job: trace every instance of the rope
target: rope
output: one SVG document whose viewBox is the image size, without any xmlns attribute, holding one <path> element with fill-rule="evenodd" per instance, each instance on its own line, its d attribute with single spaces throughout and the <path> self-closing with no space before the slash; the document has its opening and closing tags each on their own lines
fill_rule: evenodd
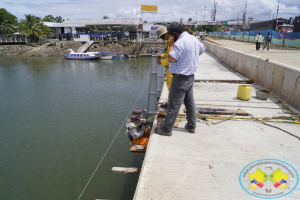
<svg viewBox="0 0 300 200">
<path fill-rule="evenodd" d="M 126 121 L 133 109 L 136 105 L 141 96 L 145 89 L 148 84 L 149 86 L 149 84 L 150 79 L 140 94 L 138 98 L 131 109 L 129 113 L 122 124 L 119 130 L 113 139 L 108 148 L 104 154 L 102 158 L 96 168 L 88 181 L 83 190 L 78 198 L 78 200 L 79 200 L 87 187 L 94 175 L 97 170 L 101 164 L 103 160 L 108 152 L 110 148 L 114 142 L 119 133 L 121 129 L 124 125 Z"/>
<path fill-rule="evenodd" d="M 294 137 L 295 137 L 300 140 L 300 137 L 287 131 L 276 126 L 271 125 L 266 123 L 258 118 L 256 118 L 251 114 L 247 115 L 252 118 L 250 119 L 256 122 L 259 122 L 265 125 L 275 128 L 284 132 Z M 233 118 L 239 110 L 240 110 L 242 109 L 237 109 L 235 112 L 235 113 L 228 117 L 218 122 L 212 122 L 211 119 L 210 119 L 206 116 L 203 118 L 207 121 L 207 125 L 215 125 L 231 119 L 235 119 Z"/>
<path fill-rule="evenodd" d="M 157 114 L 154 114 L 153 116 L 149 118 L 144 121 L 143 121 L 140 123 L 133 126 L 129 127 L 129 129 L 132 129 L 143 124 L 145 124 L 145 122 L 155 117 Z"/>
<path fill-rule="evenodd" d="M 254 117 L 253 115 L 249 114 L 250 118 L 251 116 L 253 120 L 257 122 L 259 122 L 265 125 L 278 129 L 294 137 L 295 137 L 300 140 L 300 137 L 287 131 L 276 126 L 271 125 L 264 122 Z"/>
<path fill-rule="evenodd" d="M 270 92 L 270 94 L 274 96 L 278 101 L 282 103 L 282 105 L 286 107 L 288 109 L 295 114 L 299 114 L 299 113 L 291 108 L 287 105 L 285 103 L 287 102 L 284 102 L 280 99 L 272 92 L 266 88 L 256 82 L 254 82 L 256 81 L 244 73 L 233 67 L 229 65 L 226 64 L 226 63 L 224 63 L 228 66 L 234 70 L 238 72 L 246 77 L 252 81 L 257 85 L 266 90 Z M 212 55 L 213 54 L 207 53 L 213 57 L 216 57 Z M 297 84 L 294 89 L 295 90 L 297 86 Z M 298 77 L 296 81 L 297 83 L 297 81 L 299 77 Z M 222 60 L 221 62 L 223 62 Z"/>
</svg>

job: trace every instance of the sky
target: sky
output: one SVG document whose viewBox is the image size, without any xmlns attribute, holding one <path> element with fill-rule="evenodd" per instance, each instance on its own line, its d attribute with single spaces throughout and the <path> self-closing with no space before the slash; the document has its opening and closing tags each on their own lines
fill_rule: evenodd
<svg viewBox="0 0 300 200">
<path fill-rule="evenodd" d="M 163 21 L 170 22 L 177 21 L 179 22 L 182 17 L 184 22 L 191 18 L 195 21 L 207 21 L 211 21 L 211 10 L 213 9 L 214 1 L 212 0 L 174 0 L 170 1 L 146 0 L 76 0 L 49 0 L 45 1 L 41 0 L 0 0 L 0 8 L 4 8 L 19 19 L 24 18 L 24 14 L 31 14 L 42 18 L 47 15 L 60 16 L 64 19 L 102 19 L 104 15 L 108 16 L 110 18 L 142 18 L 143 21 L 152 22 Z M 276 18 L 276 14 L 278 5 L 278 0 L 247 0 L 246 17 L 256 17 L 257 20 L 267 20 L 272 17 Z M 216 21 L 225 21 L 239 18 L 241 19 L 245 10 L 246 0 L 216 0 L 217 4 L 216 9 Z M 288 19 L 300 15 L 300 0 L 281 0 L 279 3 L 279 7 L 278 18 L 284 18 Z M 141 16 L 141 5 L 158 5 L 158 13 L 143 13 Z"/>
</svg>

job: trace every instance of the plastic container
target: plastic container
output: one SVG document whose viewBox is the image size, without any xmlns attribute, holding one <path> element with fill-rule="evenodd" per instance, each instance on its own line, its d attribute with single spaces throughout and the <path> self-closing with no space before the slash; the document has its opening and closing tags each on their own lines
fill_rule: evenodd
<svg viewBox="0 0 300 200">
<path fill-rule="evenodd" d="M 256 92 L 256 97 L 261 100 L 267 100 L 269 98 L 270 94 L 271 93 L 267 90 L 265 90 L 257 89 Z"/>
<path fill-rule="evenodd" d="M 238 99 L 245 100 L 245 101 L 250 99 L 251 97 L 251 86 L 247 85 L 239 85 L 237 93 L 237 97 Z"/>
</svg>

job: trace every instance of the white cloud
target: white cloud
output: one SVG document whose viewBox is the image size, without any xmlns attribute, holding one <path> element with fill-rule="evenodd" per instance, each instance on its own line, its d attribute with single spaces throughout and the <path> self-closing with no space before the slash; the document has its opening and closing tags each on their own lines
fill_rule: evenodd
<svg viewBox="0 0 300 200">
<path fill-rule="evenodd" d="M 169 1 L 147 0 L 116 0 L 112 1 L 96 0 L 61 0 L 63 1 L 55 0 L 40 1 L 32 0 L 19 0 L 11 1 L 5 0 L 0 2 L 0 6 L 4 8 L 9 12 L 15 15 L 19 18 L 24 18 L 24 14 L 32 14 L 41 17 L 50 14 L 54 16 L 60 16 L 65 19 L 97 19 L 101 18 L 105 15 L 107 15 L 111 18 L 124 17 L 135 17 L 137 12 L 137 16 L 141 18 L 140 8 L 141 4 L 146 5 L 158 5 L 158 13 L 143 13 L 143 20 L 147 20 L 148 22 L 157 21 L 179 21 L 181 17 L 185 22 L 190 18 L 196 19 L 199 21 L 204 19 L 204 6 L 206 6 L 205 19 L 210 20 L 211 14 L 211 10 L 213 7 L 213 1 L 201 0 L 177 0 Z M 265 20 L 269 19 L 269 13 L 271 17 L 276 16 L 278 0 L 247 0 L 247 17 L 251 17 L 253 16 L 261 20 Z M 222 20 L 236 19 L 239 13 L 239 18 L 241 19 L 245 10 L 245 6 L 246 0 L 216 0 L 217 4 L 217 10 L 216 19 L 221 21 Z M 280 0 L 278 17 L 285 18 L 293 17 L 300 14 L 300 2 L 293 0 Z"/>
</svg>

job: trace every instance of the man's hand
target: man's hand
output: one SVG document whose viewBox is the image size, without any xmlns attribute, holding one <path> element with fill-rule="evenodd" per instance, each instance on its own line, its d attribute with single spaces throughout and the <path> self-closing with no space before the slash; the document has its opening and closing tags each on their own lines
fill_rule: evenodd
<svg viewBox="0 0 300 200">
<path fill-rule="evenodd" d="M 162 55 L 157 54 L 158 58 L 157 59 L 157 63 L 160 64 L 161 64 Z"/>
<path fill-rule="evenodd" d="M 172 47 L 173 48 L 175 42 L 174 41 L 174 36 L 172 36 L 170 41 L 169 42 L 169 47 L 171 48 Z"/>
</svg>

